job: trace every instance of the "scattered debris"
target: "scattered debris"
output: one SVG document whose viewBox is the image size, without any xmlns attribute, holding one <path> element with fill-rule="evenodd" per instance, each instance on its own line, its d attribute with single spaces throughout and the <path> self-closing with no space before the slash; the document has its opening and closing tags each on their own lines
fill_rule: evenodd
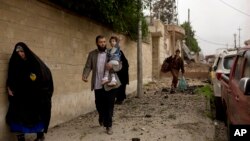
<svg viewBox="0 0 250 141">
<path fill-rule="evenodd" d="M 174 119 L 175 121 L 176 117 L 174 114 L 171 114 L 167 117 L 170 119 Z"/>
<path fill-rule="evenodd" d="M 169 88 L 162 88 L 161 93 L 167 93 L 171 90 Z"/>
<path fill-rule="evenodd" d="M 225 141 L 226 135 L 224 123 L 218 122 L 218 125 L 205 115 L 203 111 L 207 111 L 207 105 L 206 107 L 207 100 L 204 95 L 196 94 L 194 90 L 205 85 L 201 80 L 196 80 L 190 79 L 188 83 L 189 85 L 188 89 L 182 93 L 177 91 L 175 94 L 169 94 L 170 92 L 171 80 L 150 83 L 144 86 L 144 94 L 141 98 L 136 98 L 136 92 L 129 94 L 123 104 L 118 106 L 115 105 L 113 124 L 114 134 L 111 136 L 107 136 L 104 129 L 98 125 L 98 115 L 96 111 L 81 116 L 73 120 L 50 129 L 46 136 L 46 140 L 51 141 L 51 140 L 56 141 L 80 140 L 95 141 L 107 140 L 114 141 L 127 141 L 132 139 L 142 141 L 150 140 L 155 141 L 164 141 L 168 140 L 173 141 L 183 140 L 188 141 L 199 140 L 203 141 L 208 140 L 218 140 Z"/>
<path fill-rule="evenodd" d="M 147 118 L 151 118 L 153 116 L 149 114 L 146 114 L 145 117 Z"/>
<path fill-rule="evenodd" d="M 132 138 L 132 141 L 140 141 L 140 138 Z"/>
</svg>

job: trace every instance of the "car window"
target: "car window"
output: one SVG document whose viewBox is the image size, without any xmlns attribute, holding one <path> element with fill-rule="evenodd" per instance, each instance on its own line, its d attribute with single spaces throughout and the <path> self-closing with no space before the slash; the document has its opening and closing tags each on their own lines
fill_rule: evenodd
<svg viewBox="0 0 250 141">
<path fill-rule="evenodd" d="M 225 69 L 230 69 L 232 67 L 234 59 L 234 56 L 228 56 L 224 58 L 224 62 L 223 65 Z"/>
<path fill-rule="evenodd" d="M 243 60 L 244 62 L 244 57 L 238 56 L 237 63 L 235 67 L 236 67 L 235 70 L 234 75 L 234 79 L 238 81 L 241 79 L 242 66 Z"/>
</svg>

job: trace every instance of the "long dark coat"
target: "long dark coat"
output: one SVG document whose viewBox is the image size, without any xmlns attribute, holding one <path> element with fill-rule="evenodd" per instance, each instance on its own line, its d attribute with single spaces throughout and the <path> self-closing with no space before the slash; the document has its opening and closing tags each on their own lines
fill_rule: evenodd
<svg viewBox="0 0 250 141">
<path fill-rule="evenodd" d="M 14 96 L 9 96 L 9 108 L 6 117 L 7 124 L 14 123 L 20 124 L 26 127 L 32 127 L 38 123 L 42 122 L 45 126 L 44 131 L 46 133 L 49 125 L 51 114 L 51 98 L 54 90 L 53 85 L 53 81 L 52 77 L 51 72 L 47 66 L 28 48 L 26 44 L 20 42 L 16 44 L 16 45 L 12 55 L 10 59 L 9 64 L 7 83 L 7 87 L 12 91 Z M 26 60 L 21 59 L 21 58 L 16 51 L 17 46 L 21 46 L 26 56 Z"/>
<path fill-rule="evenodd" d="M 129 64 L 127 59 L 122 51 L 121 52 L 121 56 L 120 58 L 122 63 L 122 67 L 121 70 L 117 72 L 117 76 L 118 76 L 121 83 L 121 85 L 118 89 L 118 91 L 116 95 L 116 99 L 117 97 L 116 101 L 119 102 L 124 101 L 122 100 L 126 99 L 126 85 L 129 84 Z"/>
<path fill-rule="evenodd" d="M 120 71 L 117 72 L 117 74 L 122 84 L 122 85 L 126 85 L 129 84 L 129 71 L 128 73 L 129 68 L 129 64 L 127 59 L 122 51 L 119 52 L 121 52 L 121 56 L 120 59 L 122 63 L 122 67 Z"/>
</svg>

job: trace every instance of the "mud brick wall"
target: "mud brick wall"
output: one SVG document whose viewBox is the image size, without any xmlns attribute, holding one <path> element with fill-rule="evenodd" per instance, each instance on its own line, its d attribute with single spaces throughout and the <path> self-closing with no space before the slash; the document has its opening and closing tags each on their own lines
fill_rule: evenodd
<svg viewBox="0 0 250 141">
<path fill-rule="evenodd" d="M 5 117 L 8 105 L 6 89 L 5 83 L 7 75 L 8 63 L 11 54 L 16 43 L 20 41 L 25 42 L 49 67 L 52 71 L 54 82 L 55 92 L 52 100 L 53 104 L 52 113 L 51 126 L 53 126 L 71 119 L 80 115 L 94 110 L 95 109 L 93 92 L 90 89 L 90 83 L 83 83 L 81 79 L 82 70 L 87 58 L 88 52 L 96 48 L 95 43 L 95 37 L 101 33 L 109 38 L 114 32 L 102 25 L 91 20 L 57 7 L 35 0 L 0 0 L 0 114 L 0 141 L 12 140 L 7 126 L 5 122 Z M 136 90 L 137 66 L 136 42 L 130 40 L 122 35 L 121 47 L 129 61 L 130 84 L 127 89 L 128 93 Z M 150 44 L 143 43 L 143 74 L 144 82 L 150 81 L 152 77 L 152 49 Z"/>
</svg>

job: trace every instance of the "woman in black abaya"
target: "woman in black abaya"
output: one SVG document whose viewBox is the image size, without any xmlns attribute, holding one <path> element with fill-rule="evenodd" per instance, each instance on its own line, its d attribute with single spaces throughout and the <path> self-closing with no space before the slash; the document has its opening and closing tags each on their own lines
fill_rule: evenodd
<svg viewBox="0 0 250 141">
<path fill-rule="evenodd" d="M 37 133 L 37 137 L 35 141 L 44 141 L 44 133 L 46 133 L 48 128 L 51 114 L 51 99 L 53 92 L 53 81 L 51 73 L 48 67 L 29 49 L 25 43 L 20 42 L 15 45 L 14 50 L 9 62 L 7 85 L 9 100 L 9 108 L 6 117 L 7 124 L 9 125 L 11 132 L 16 133 L 18 141 L 25 141 L 24 133 Z"/>
<path fill-rule="evenodd" d="M 116 97 L 116 102 L 114 103 L 118 104 L 122 104 L 123 102 L 126 98 L 126 85 L 130 84 L 129 83 L 129 64 L 127 59 L 122 51 L 121 52 L 121 56 L 122 66 L 121 70 L 117 72 L 117 74 L 121 82 L 121 86 L 118 89 L 118 91 Z"/>
</svg>

